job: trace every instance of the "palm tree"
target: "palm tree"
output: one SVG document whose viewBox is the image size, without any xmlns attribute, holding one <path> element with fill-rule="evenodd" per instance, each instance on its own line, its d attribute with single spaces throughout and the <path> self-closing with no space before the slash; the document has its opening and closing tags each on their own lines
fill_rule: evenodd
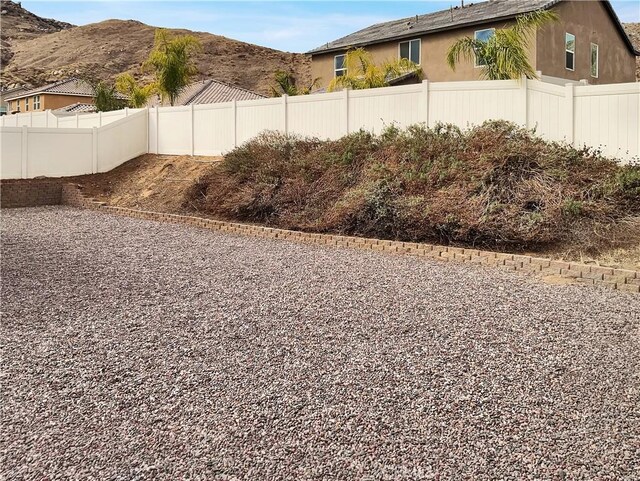
<svg viewBox="0 0 640 481">
<path fill-rule="evenodd" d="M 388 86 L 390 81 L 399 76 L 410 73 L 415 73 L 422 79 L 422 69 L 416 64 L 407 59 L 401 59 L 393 61 L 387 61 L 380 64 L 375 63 L 371 54 L 361 47 L 347 52 L 345 56 L 345 60 L 346 74 L 333 78 L 328 87 L 328 91 L 333 91 L 339 88 L 364 89 L 383 87 Z"/>
<path fill-rule="evenodd" d="M 123 109 L 126 105 L 126 101 L 119 96 L 115 86 L 109 84 L 101 81 L 91 84 L 93 90 L 94 102 L 97 111 L 104 112 Z"/>
<path fill-rule="evenodd" d="M 308 95 L 318 84 L 319 78 L 314 79 L 308 86 L 298 87 L 297 82 L 292 73 L 280 70 L 276 70 L 274 78 L 276 85 L 271 87 L 272 95 L 275 97 L 280 97 L 283 95 L 293 96 L 300 95 Z"/>
<path fill-rule="evenodd" d="M 122 94 L 127 96 L 129 100 L 128 105 L 133 108 L 141 108 L 146 106 L 150 96 L 156 92 L 157 88 L 156 84 L 150 84 L 143 86 L 139 85 L 133 76 L 129 73 L 122 73 L 116 79 L 116 90 Z"/>
<path fill-rule="evenodd" d="M 453 71 L 462 58 L 468 61 L 480 60 L 482 65 L 481 77 L 492 80 L 519 79 L 524 75 L 528 78 L 536 78 L 536 73 L 528 59 L 528 48 L 535 32 L 540 28 L 549 23 L 560 19 L 556 13 L 548 10 L 539 10 L 516 17 L 516 24 L 510 28 L 496 29 L 491 37 L 485 41 L 469 37 L 462 38 L 450 47 L 447 54 L 447 63 Z"/>
<path fill-rule="evenodd" d="M 168 97 L 170 105 L 174 104 L 179 95 L 189 83 L 192 77 L 196 75 L 198 71 L 192 55 L 201 49 L 201 45 L 198 39 L 191 35 L 173 36 L 163 29 L 157 29 L 155 35 L 154 48 L 143 65 L 143 69 L 150 69 L 154 71 L 156 78 L 156 85 L 163 97 Z"/>
</svg>

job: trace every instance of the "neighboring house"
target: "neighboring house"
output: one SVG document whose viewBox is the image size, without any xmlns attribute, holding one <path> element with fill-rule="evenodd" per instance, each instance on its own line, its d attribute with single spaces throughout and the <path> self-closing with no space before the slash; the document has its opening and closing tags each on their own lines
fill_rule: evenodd
<svg viewBox="0 0 640 481">
<path fill-rule="evenodd" d="M 53 110 L 52 113 L 59 115 L 81 113 L 95 113 L 97 110 L 94 104 L 88 103 L 74 103 L 58 109 Z"/>
<path fill-rule="evenodd" d="M 320 78 L 321 87 L 326 87 L 334 77 L 344 74 L 344 53 L 351 48 L 364 47 L 379 62 L 390 59 L 408 58 L 421 66 L 425 78 L 434 81 L 480 80 L 480 65 L 473 61 L 462 61 L 453 72 L 446 62 L 447 51 L 454 42 L 464 36 L 487 39 L 494 29 L 513 25 L 515 16 L 541 9 L 551 9 L 559 15 L 561 21 L 550 24 L 538 31 L 531 43 L 530 61 L 535 70 L 547 76 L 574 81 L 585 79 L 592 84 L 635 82 L 635 61 L 640 52 L 636 51 L 613 9 L 609 1 L 537 0 L 491 0 L 486 2 L 470 4 L 437 12 L 374 25 L 307 52 L 312 58 L 312 78 Z"/>
<path fill-rule="evenodd" d="M 6 115 L 11 112 L 11 110 L 6 99 L 8 97 L 14 97 L 27 90 L 25 87 L 15 87 L 10 89 L 0 90 L 0 115 Z"/>
<path fill-rule="evenodd" d="M 177 106 L 218 103 L 223 102 L 260 99 L 265 97 L 255 92 L 231 85 L 217 80 L 210 79 L 192 83 L 185 88 L 178 97 L 174 105 Z M 149 102 L 149 106 L 163 105 L 165 106 L 169 105 L 168 101 L 161 102 L 160 97 L 156 96 Z"/>
<path fill-rule="evenodd" d="M 6 98 L 9 113 L 27 112 L 34 111 L 55 110 L 76 103 L 93 103 L 93 89 L 87 82 L 77 79 L 71 78 L 46 85 L 42 87 L 35 88 L 13 94 L 7 95 Z"/>
</svg>

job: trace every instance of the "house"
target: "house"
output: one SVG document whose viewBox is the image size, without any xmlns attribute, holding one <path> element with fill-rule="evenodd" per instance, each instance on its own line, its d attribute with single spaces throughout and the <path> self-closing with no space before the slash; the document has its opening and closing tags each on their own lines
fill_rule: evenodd
<svg viewBox="0 0 640 481">
<path fill-rule="evenodd" d="M 312 78 L 320 78 L 321 87 L 326 87 L 334 77 L 345 73 L 344 53 L 352 48 L 364 47 L 379 62 L 390 59 L 407 58 L 420 65 L 424 73 L 424 78 L 433 81 L 460 81 L 481 79 L 478 61 L 462 61 L 454 72 L 446 63 L 447 51 L 454 42 L 464 36 L 485 39 L 491 36 L 494 29 L 513 25 L 516 16 L 541 9 L 551 9 L 559 15 L 560 21 L 547 25 L 536 33 L 530 44 L 530 62 L 534 69 L 549 77 L 574 81 L 585 79 L 592 84 L 635 82 L 635 60 L 640 54 L 632 44 L 609 1 L 541 0 L 490 0 L 480 3 L 471 3 L 433 13 L 373 25 L 307 52 L 312 61 Z"/>
<path fill-rule="evenodd" d="M 7 115 L 11 111 L 8 102 L 6 101 L 7 97 L 14 97 L 27 90 L 26 88 L 22 87 L 14 87 L 7 89 L 0 89 L 0 115 Z"/>
<path fill-rule="evenodd" d="M 192 83 L 185 88 L 180 94 L 174 104 L 176 106 L 180 106 L 217 103 L 223 102 L 260 99 L 266 97 L 252 91 L 238 87 L 217 80 L 209 79 Z M 149 102 L 149 106 L 164 105 L 170 105 L 166 99 L 163 103 L 157 95 Z"/>
<path fill-rule="evenodd" d="M 82 80 L 74 78 L 70 78 L 39 87 L 7 95 L 6 98 L 9 113 L 14 113 L 35 111 L 54 110 L 76 103 L 93 103 L 93 90 L 90 84 Z"/>
<path fill-rule="evenodd" d="M 81 113 L 93 113 L 97 112 L 96 106 L 91 103 L 86 103 L 76 102 L 78 103 L 71 104 L 52 111 L 53 114 L 58 115 L 72 114 Z"/>
</svg>

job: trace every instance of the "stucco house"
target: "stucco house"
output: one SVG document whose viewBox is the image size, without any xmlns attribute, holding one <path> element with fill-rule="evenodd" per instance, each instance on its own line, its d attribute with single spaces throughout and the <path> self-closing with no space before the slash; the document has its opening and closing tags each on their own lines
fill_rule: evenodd
<svg viewBox="0 0 640 481">
<path fill-rule="evenodd" d="M 55 110 L 76 103 L 93 103 L 93 88 L 86 82 L 75 78 L 71 78 L 48 84 L 44 86 L 18 92 L 5 97 L 8 107 L 8 113 L 21 113 L 33 111 Z"/>
<path fill-rule="evenodd" d="M 559 15 L 560 21 L 548 25 L 538 31 L 530 46 L 530 61 L 535 70 L 548 77 L 575 81 L 586 80 L 591 84 L 635 82 L 635 61 L 640 52 L 636 51 L 608 0 L 587 1 L 565 0 L 491 0 L 479 3 L 469 3 L 438 12 L 377 24 L 328 43 L 308 52 L 312 60 L 312 78 L 319 78 L 323 88 L 335 77 L 345 73 L 344 54 L 351 48 L 364 47 L 379 62 L 390 59 L 408 58 L 421 66 L 425 78 L 434 81 L 480 80 L 480 65 L 473 61 L 461 62 L 453 72 L 446 63 L 446 55 L 449 48 L 457 39 L 466 36 L 485 39 L 492 35 L 493 29 L 512 26 L 516 16 L 540 9 L 551 9 Z"/>
</svg>

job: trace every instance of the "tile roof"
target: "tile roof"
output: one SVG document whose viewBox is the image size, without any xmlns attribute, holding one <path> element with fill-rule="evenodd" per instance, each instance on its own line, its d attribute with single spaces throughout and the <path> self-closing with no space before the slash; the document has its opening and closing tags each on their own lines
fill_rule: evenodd
<svg viewBox="0 0 640 481">
<path fill-rule="evenodd" d="M 351 47 L 357 47 L 382 42 L 380 41 L 414 37 L 419 35 L 459 28 L 465 26 L 512 18 L 518 15 L 541 9 L 551 8 L 562 0 L 491 0 L 480 3 L 470 3 L 464 7 L 456 7 L 432 13 L 376 24 L 306 52 L 310 54 L 323 53 L 335 51 L 341 51 Z M 603 0 L 604 5 L 630 49 L 638 56 L 608 0 Z"/>
<path fill-rule="evenodd" d="M 90 84 L 82 80 L 74 78 L 70 78 L 39 87 L 35 88 L 18 93 L 17 95 L 13 94 L 7 97 L 8 100 L 39 94 L 49 93 L 56 94 L 63 94 L 81 96 L 93 97 L 93 90 Z"/>
<path fill-rule="evenodd" d="M 77 103 L 71 104 L 61 108 L 53 110 L 53 113 L 77 113 L 96 112 L 96 108 L 94 104 L 86 103 L 81 103 Z"/>
<path fill-rule="evenodd" d="M 209 79 L 207 80 L 195 82 L 187 86 L 179 96 L 175 104 L 176 106 L 187 105 L 207 104 L 225 102 L 236 100 L 251 100 L 264 98 L 264 96 L 249 90 L 227 84 L 217 80 Z M 157 98 L 150 103 L 152 107 L 160 103 Z"/>
</svg>

